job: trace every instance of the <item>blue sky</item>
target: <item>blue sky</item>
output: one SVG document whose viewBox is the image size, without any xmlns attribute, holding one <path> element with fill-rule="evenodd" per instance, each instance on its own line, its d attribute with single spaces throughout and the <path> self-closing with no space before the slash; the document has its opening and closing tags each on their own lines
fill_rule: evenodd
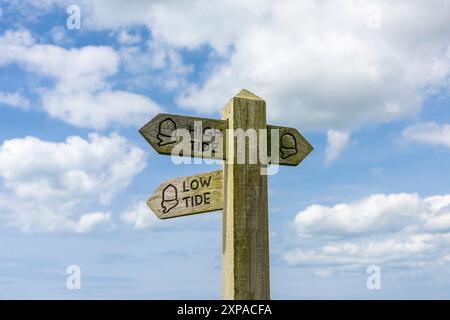
<svg viewBox="0 0 450 320">
<path fill-rule="evenodd" d="M 316 149 L 297 167 L 282 167 L 276 175 L 269 177 L 271 296 L 275 299 L 337 298 L 341 299 L 450 298 L 450 186 L 448 182 L 450 147 L 450 2 L 445 0 L 421 1 L 275 1 L 271 0 L 231 1 L 60 1 L 50 0 L 0 1 L 0 298 L 67 299 L 215 299 L 220 297 L 221 212 L 159 221 L 145 205 L 146 198 L 166 179 L 219 169 L 209 165 L 174 165 L 169 157 L 156 154 L 138 133 L 138 129 L 159 112 L 218 118 L 225 103 L 243 87 L 266 99 L 269 123 L 296 127 Z M 66 289 L 66 267 L 77 264 L 81 269 L 81 290 Z M 381 272 L 381 290 L 369 290 L 366 285 L 368 266 L 377 265 Z M 75 4 L 81 9 L 81 29 L 67 29 L 67 6 Z"/>
</svg>

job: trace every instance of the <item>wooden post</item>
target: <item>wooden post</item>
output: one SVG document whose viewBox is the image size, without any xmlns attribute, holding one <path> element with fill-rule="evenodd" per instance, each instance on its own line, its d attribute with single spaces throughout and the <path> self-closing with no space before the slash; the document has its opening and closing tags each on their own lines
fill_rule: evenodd
<svg viewBox="0 0 450 320">
<path fill-rule="evenodd" d="M 261 150 L 262 156 L 266 151 L 272 156 L 275 151 L 281 156 L 270 159 L 273 164 L 297 166 L 313 149 L 307 140 L 294 128 L 266 125 L 266 102 L 247 90 L 242 90 L 239 94 L 232 98 L 224 108 L 221 120 L 183 116 L 170 114 L 158 114 L 139 130 L 143 136 L 158 153 L 169 155 L 173 154 L 180 155 L 175 150 L 178 138 L 173 140 L 175 129 L 185 129 L 196 142 L 195 126 L 197 122 L 201 121 L 202 127 L 225 135 L 217 150 L 207 143 L 207 148 L 202 144 L 202 152 L 182 153 L 186 156 L 224 160 L 223 170 L 174 179 L 163 182 L 150 198 L 147 203 L 159 218 L 164 219 L 223 209 L 222 234 L 222 298 L 229 300 L 270 300 L 268 217 L 268 197 L 266 169 L 261 163 L 259 146 L 265 147 Z M 267 130 L 267 139 L 272 139 L 270 130 L 278 130 L 279 138 L 279 150 L 272 150 L 275 145 L 267 141 L 258 141 L 260 129 Z M 222 152 L 222 145 L 226 145 L 226 153 Z"/>
<path fill-rule="evenodd" d="M 222 299 L 263 300 L 270 300 L 269 273 L 268 207 L 267 176 L 262 174 L 258 146 L 249 146 L 248 139 L 245 144 L 246 164 L 237 164 L 237 141 L 227 136 L 227 160 L 224 164 L 224 203 L 222 227 Z M 266 101 L 243 89 L 239 94 L 232 98 L 224 108 L 222 114 L 222 118 L 228 121 L 229 130 L 243 129 L 241 130 L 254 129 L 259 135 L 259 129 L 266 129 Z M 249 148 L 256 148 L 257 164 L 248 164 L 248 157 Z"/>
</svg>

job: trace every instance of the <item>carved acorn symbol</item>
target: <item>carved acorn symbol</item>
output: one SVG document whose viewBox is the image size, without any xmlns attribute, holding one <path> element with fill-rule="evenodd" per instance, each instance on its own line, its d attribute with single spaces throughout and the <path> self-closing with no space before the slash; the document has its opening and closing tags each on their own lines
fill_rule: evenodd
<svg viewBox="0 0 450 320">
<path fill-rule="evenodd" d="M 286 133 L 281 137 L 281 141 L 280 150 L 282 159 L 285 159 L 297 153 L 298 152 L 297 147 L 297 143 L 295 137 L 295 136 L 290 133 Z"/>
<path fill-rule="evenodd" d="M 159 123 L 159 131 L 157 135 L 158 143 L 159 146 L 162 146 L 174 143 L 176 142 L 176 140 L 172 140 L 172 134 L 176 129 L 176 124 L 172 119 L 168 118 Z"/>
<path fill-rule="evenodd" d="M 178 205 L 177 192 L 177 190 L 175 186 L 171 184 L 169 184 L 163 189 L 162 193 L 162 197 L 161 206 L 163 209 L 163 213 L 167 213 L 172 209 Z"/>
</svg>

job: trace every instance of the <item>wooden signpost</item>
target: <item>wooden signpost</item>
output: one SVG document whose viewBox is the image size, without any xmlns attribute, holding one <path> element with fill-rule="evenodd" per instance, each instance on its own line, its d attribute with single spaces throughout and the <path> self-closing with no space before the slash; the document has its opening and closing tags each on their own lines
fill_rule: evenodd
<svg viewBox="0 0 450 320">
<path fill-rule="evenodd" d="M 147 204 L 160 219 L 164 219 L 193 214 L 215 211 L 223 209 L 223 177 L 222 170 L 216 171 L 168 180 L 162 183 L 148 200 Z"/>
<path fill-rule="evenodd" d="M 199 142 L 202 144 L 201 148 L 204 152 L 196 155 L 194 151 L 188 156 L 222 160 L 226 160 L 227 144 L 227 138 L 226 131 L 228 128 L 228 120 L 219 120 L 204 118 L 174 115 L 161 113 L 157 115 L 143 127 L 139 131 L 151 146 L 159 153 L 165 155 L 171 155 L 174 148 L 177 144 L 178 140 L 170 138 L 176 129 L 184 129 L 191 133 L 193 143 L 197 140 L 194 136 L 196 120 L 202 124 L 202 137 L 205 141 Z M 311 152 L 312 147 L 300 133 L 295 128 L 267 125 L 267 131 L 269 132 L 274 129 L 279 130 L 280 141 L 279 144 L 280 148 L 279 152 L 280 156 L 278 161 L 271 163 L 281 165 L 296 166 Z M 221 145 L 219 141 L 214 141 L 216 130 L 220 132 L 223 144 Z M 268 154 L 273 153 L 270 149 L 270 134 L 268 134 Z M 213 152 L 209 152 L 211 147 Z"/>
<path fill-rule="evenodd" d="M 270 298 L 269 272 L 268 206 L 267 175 L 263 174 L 268 163 L 247 161 L 243 163 L 239 161 L 239 152 L 247 155 L 254 151 L 258 155 L 265 149 L 268 155 L 278 152 L 278 156 L 271 159 L 270 164 L 296 166 L 314 149 L 295 128 L 266 125 L 266 102 L 247 90 L 243 90 L 226 104 L 222 112 L 222 120 L 211 119 L 164 114 L 158 114 L 139 131 L 158 153 L 172 155 L 179 141 L 179 128 L 190 135 L 192 143 L 192 151 L 181 155 L 186 156 L 222 160 L 223 170 L 169 180 L 161 184 L 146 203 L 159 218 L 163 219 L 212 211 L 223 210 L 222 219 L 222 299 L 266 300 Z M 277 130 L 279 139 L 276 150 L 272 150 L 271 135 L 267 132 L 267 139 L 262 148 L 260 143 L 239 145 L 235 132 L 247 132 L 248 130 L 265 131 Z"/>
</svg>

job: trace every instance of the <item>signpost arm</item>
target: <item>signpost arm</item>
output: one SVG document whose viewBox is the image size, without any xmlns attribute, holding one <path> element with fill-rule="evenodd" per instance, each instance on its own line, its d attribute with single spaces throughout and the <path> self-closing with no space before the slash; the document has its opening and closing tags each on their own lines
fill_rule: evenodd
<svg viewBox="0 0 450 320">
<path fill-rule="evenodd" d="M 229 134 L 227 138 L 227 160 L 224 164 L 224 203 L 222 229 L 222 299 L 264 300 L 270 298 L 269 275 L 268 207 L 267 176 L 261 174 L 262 166 L 259 162 L 259 146 L 250 145 L 250 141 L 246 138 L 245 149 L 246 160 L 244 164 L 237 163 L 236 139 L 230 135 L 237 129 L 254 129 L 259 137 L 259 129 L 266 129 L 266 101 L 243 89 L 238 95 L 232 98 L 224 108 L 222 116 L 224 120 L 228 120 Z M 248 153 L 250 148 L 256 148 L 258 162 L 250 165 Z"/>
</svg>

